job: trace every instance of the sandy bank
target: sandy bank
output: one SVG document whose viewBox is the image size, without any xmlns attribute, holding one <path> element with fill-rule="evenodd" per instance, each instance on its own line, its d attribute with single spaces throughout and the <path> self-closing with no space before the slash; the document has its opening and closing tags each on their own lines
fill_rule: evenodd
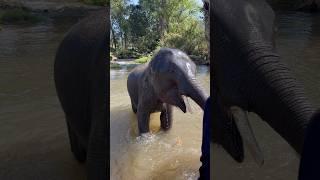
<svg viewBox="0 0 320 180">
<path fill-rule="evenodd" d="M 104 7 L 99 6 L 89 5 L 82 3 L 77 0 L 65 0 L 67 1 L 59 0 L 44 0 L 46 1 L 40 0 L 0 0 L 0 8 L 4 9 L 21 7 L 27 9 L 31 11 L 36 12 L 48 13 L 49 15 L 56 16 L 74 16 L 86 14 L 87 12 L 104 8 Z"/>
</svg>

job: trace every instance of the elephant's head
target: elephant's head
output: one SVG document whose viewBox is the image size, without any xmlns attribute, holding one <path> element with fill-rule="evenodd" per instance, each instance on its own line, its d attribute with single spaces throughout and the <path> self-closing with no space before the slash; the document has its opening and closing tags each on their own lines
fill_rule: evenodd
<svg viewBox="0 0 320 180">
<path fill-rule="evenodd" d="M 253 156 L 257 163 L 261 165 L 263 162 L 263 157 L 247 118 L 247 115 L 245 111 L 252 110 L 254 105 L 251 101 L 251 95 L 256 92 L 252 92 L 251 86 L 258 83 L 250 80 L 255 80 L 256 75 L 250 71 L 251 60 L 255 61 L 250 53 L 263 51 L 262 55 L 269 55 L 264 53 L 273 52 L 273 40 L 274 14 L 272 10 L 265 1 L 245 0 L 216 0 L 210 2 L 210 34 L 211 38 L 210 51 L 212 56 L 213 74 L 214 107 L 213 136 L 213 141 L 221 145 L 237 162 L 242 162 L 244 154 L 244 144 Z M 274 55 L 270 53 L 270 56 Z"/>
<path fill-rule="evenodd" d="M 197 81 L 195 77 L 196 70 L 196 66 L 192 60 L 183 52 L 176 49 L 162 48 L 153 58 L 150 62 L 148 66 L 149 66 L 150 80 L 153 86 L 154 90 L 158 97 L 162 102 L 170 104 L 178 107 L 184 112 L 186 112 L 186 103 L 184 100 L 183 96 L 189 97 L 193 100 L 203 109 L 204 109 L 206 98 L 207 100 L 208 96 Z"/>
</svg>

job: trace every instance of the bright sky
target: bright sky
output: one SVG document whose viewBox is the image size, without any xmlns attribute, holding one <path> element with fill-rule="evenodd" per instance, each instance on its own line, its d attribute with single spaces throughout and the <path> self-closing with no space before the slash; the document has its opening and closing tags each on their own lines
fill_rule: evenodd
<svg viewBox="0 0 320 180">
<path fill-rule="evenodd" d="M 196 0 L 196 1 L 201 7 L 203 4 L 202 0 Z M 130 0 L 132 4 L 137 4 L 139 0 Z M 202 14 L 197 15 L 201 18 L 202 16 L 203 18 L 203 14 Z"/>
<path fill-rule="evenodd" d="M 131 0 L 131 1 L 133 4 L 137 4 L 139 0 Z M 200 6 L 201 4 L 202 6 L 202 0 L 196 0 Z"/>
</svg>

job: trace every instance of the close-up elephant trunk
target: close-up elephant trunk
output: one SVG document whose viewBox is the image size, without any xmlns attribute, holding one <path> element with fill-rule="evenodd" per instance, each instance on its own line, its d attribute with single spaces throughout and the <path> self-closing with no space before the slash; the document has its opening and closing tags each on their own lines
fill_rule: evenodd
<svg viewBox="0 0 320 180">
<path fill-rule="evenodd" d="M 215 109 L 213 128 L 213 140 L 221 144 L 224 148 L 233 158 L 239 162 L 243 160 L 243 149 L 242 144 L 250 145 L 249 149 L 254 157 L 259 163 L 263 162 L 263 156 L 261 150 L 256 141 L 246 115 L 240 117 L 234 112 L 233 107 L 237 107 L 239 111 L 256 113 L 265 121 L 294 148 L 297 153 L 301 154 L 303 147 L 304 139 L 307 126 L 315 112 L 315 108 L 306 97 L 303 87 L 279 56 L 274 45 L 274 13 L 270 6 L 263 0 L 255 1 L 251 0 L 247 1 L 228 0 L 230 1 L 217 0 L 211 3 L 210 22 L 212 24 L 210 37 L 214 40 L 210 51 L 213 52 L 213 85 L 214 97 L 213 101 Z M 234 21 L 237 21 L 240 28 L 234 28 Z"/>
<path fill-rule="evenodd" d="M 280 62 L 280 58 L 272 53 L 272 55 L 264 55 L 267 53 L 264 53 L 258 56 L 248 60 L 252 62 L 248 72 L 253 76 L 248 83 L 246 93 L 247 91 L 248 105 L 248 110 L 256 113 L 272 127 L 276 131 L 300 154 L 302 150 L 305 130 L 311 118 L 315 111 L 315 108 L 310 103 L 305 94 L 303 87 L 297 81 L 289 70 L 287 66 Z"/>
</svg>

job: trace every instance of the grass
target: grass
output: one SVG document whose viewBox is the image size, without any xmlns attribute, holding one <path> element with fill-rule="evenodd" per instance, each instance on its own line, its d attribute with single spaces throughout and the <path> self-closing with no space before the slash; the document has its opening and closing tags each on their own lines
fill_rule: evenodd
<svg viewBox="0 0 320 180">
<path fill-rule="evenodd" d="M 93 5 L 99 6 L 103 6 L 107 5 L 107 4 L 109 0 L 81 0 L 83 3 Z"/>
<path fill-rule="evenodd" d="M 40 21 L 42 19 L 39 17 L 34 15 L 30 12 L 26 10 L 20 8 L 18 9 L 6 10 L 0 14 L 0 22 L 1 24 L 14 23 L 36 23 Z"/>
<path fill-rule="evenodd" d="M 150 56 L 143 56 L 145 57 L 140 57 L 140 58 L 135 60 L 136 63 L 140 63 L 141 64 L 146 63 L 150 61 L 152 57 Z"/>
</svg>

